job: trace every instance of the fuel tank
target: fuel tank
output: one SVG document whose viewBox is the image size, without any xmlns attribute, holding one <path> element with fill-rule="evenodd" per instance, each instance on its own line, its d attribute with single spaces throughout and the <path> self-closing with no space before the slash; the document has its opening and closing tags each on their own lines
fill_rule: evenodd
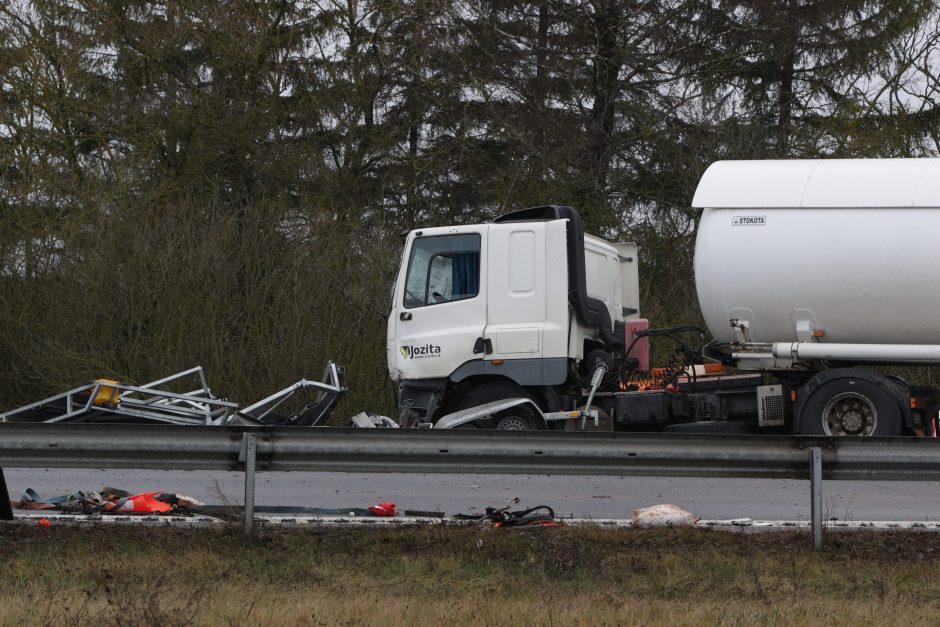
<svg viewBox="0 0 940 627">
<path fill-rule="evenodd" d="M 713 163 L 701 178 L 692 205 L 702 210 L 697 229 L 694 266 L 698 300 L 708 329 L 719 343 L 746 340 L 757 343 L 796 341 L 872 344 L 940 344 L 940 159 L 725 161 Z"/>
</svg>

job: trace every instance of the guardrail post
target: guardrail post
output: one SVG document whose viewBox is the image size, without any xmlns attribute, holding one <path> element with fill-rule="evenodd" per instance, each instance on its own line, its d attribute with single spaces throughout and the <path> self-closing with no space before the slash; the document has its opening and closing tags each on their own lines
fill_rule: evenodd
<svg viewBox="0 0 940 627">
<path fill-rule="evenodd" d="M 14 517 L 11 505 L 9 495 L 2 468 L 0 468 L 0 520 L 5 520 L 9 521 L 14 520 Z"/>
<path fill-rule="evenodd" d="M 811 536 L 813 549 L 818 551 L 822 549 L 822 460 L 822 451 L 820 447 L 811 447 L 810 452 L 811 508 Z"/>
<path fill-rule="evenodd" d="M 254 526 L 255 471 L 257 446 L 255 436 L 247 433 L 243 433 L 242 448 L 238 461 L 243 461 L 245 465 L 245 485 L 244 508 L 244 525 L 246 535 L 252 535 Z"/>
</svg>

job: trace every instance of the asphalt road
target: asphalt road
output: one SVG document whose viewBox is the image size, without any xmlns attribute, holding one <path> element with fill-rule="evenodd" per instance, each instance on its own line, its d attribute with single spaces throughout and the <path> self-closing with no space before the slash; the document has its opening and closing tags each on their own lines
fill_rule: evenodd
<svg viewBox="0 0 940 627">
<path fill-rule="evenodd" d="M 364 507 L 383 501 L 392 501 L 401 509 L 441 511 L 448 515 L 480 511 L 487 506 L 530 506 L 546 504 L 559 512 L 585 518 L 629 518 L 632 510 L 662 503 L 672 503 L 705 519 L 808 520 L 810 516 L 809 482 L 790 480 L 663 478 L 587 476 L 399 474 L 264 472 L 256 474 L 256 505 L 335 508 Z M 242 503 L 244 492 L 243 473 L 196 471 L 22 469 L 4 469 L 11 498 L 16 499 L 27 487 L 48 496 L 107 486 L 137 492 L 160 490 L 185 493 L 207 504 Z M 880 482 L 824 481 L 823 486 L 823 514 L 826 519 L 856 521 L 873 520 L 940 521 L 940 484 L 932 482 Z"/>
</svg>

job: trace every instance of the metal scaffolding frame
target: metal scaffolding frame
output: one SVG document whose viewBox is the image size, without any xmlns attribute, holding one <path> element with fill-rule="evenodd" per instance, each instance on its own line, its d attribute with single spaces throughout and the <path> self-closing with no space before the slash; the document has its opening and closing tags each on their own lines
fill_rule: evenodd
<svg viewBox="0 0 940 627">
<path fill-rule="evenodd" d="M 239 411 L 239 404 L 212 394 L 202 367 L 197 366 L 145 384 L 137 386 L 101 379 L 22 407 L 0 414 L 0 423 L 147 423 L 177 425 L 290 424 L 309 426 L 318 424 L 328 416 L 345 390 L 340 382 L 344 370 L 331 361 L 327 365 L 321 382 L 303 379 Z M 316 398 L 297 415 L 280 417 L 272 411 L 300 390 L 316 390 Z M 183 392 L 170 391 L 171 387 L 184 388 L 194 379 L 198 382 L 194 390 Z"/>
</svg>

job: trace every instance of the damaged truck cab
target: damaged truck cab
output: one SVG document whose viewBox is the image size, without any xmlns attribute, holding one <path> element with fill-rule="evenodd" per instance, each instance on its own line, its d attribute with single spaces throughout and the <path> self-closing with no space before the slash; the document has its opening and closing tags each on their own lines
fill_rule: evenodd
<svg viewBox="0 0 940 627">
<path fill-rule="evenodd" d="M 639 290 L 636 247 L 633 243 L 611 244 L 583 233 L 579 215 L 570 207 L 546 206 L 509 213 L 487 224 L 422 229 L 409 233 L 395 287 L 387 332 L 388 371 L 399 386 L 399 409 L 421 422 L 433 422 L 446 413 L 506 398 L 529 398 L 545 412 L 562 411 L 561 394 L 569 384 L 586 374 L 578 366 L 592 353 L 609 360 L 623 352 L 626 323 L 639 320 Z M 500 428 L 533 428 L 543 426 L 538 415 L 520 410 L 489 426 Z"/>
</svg>

